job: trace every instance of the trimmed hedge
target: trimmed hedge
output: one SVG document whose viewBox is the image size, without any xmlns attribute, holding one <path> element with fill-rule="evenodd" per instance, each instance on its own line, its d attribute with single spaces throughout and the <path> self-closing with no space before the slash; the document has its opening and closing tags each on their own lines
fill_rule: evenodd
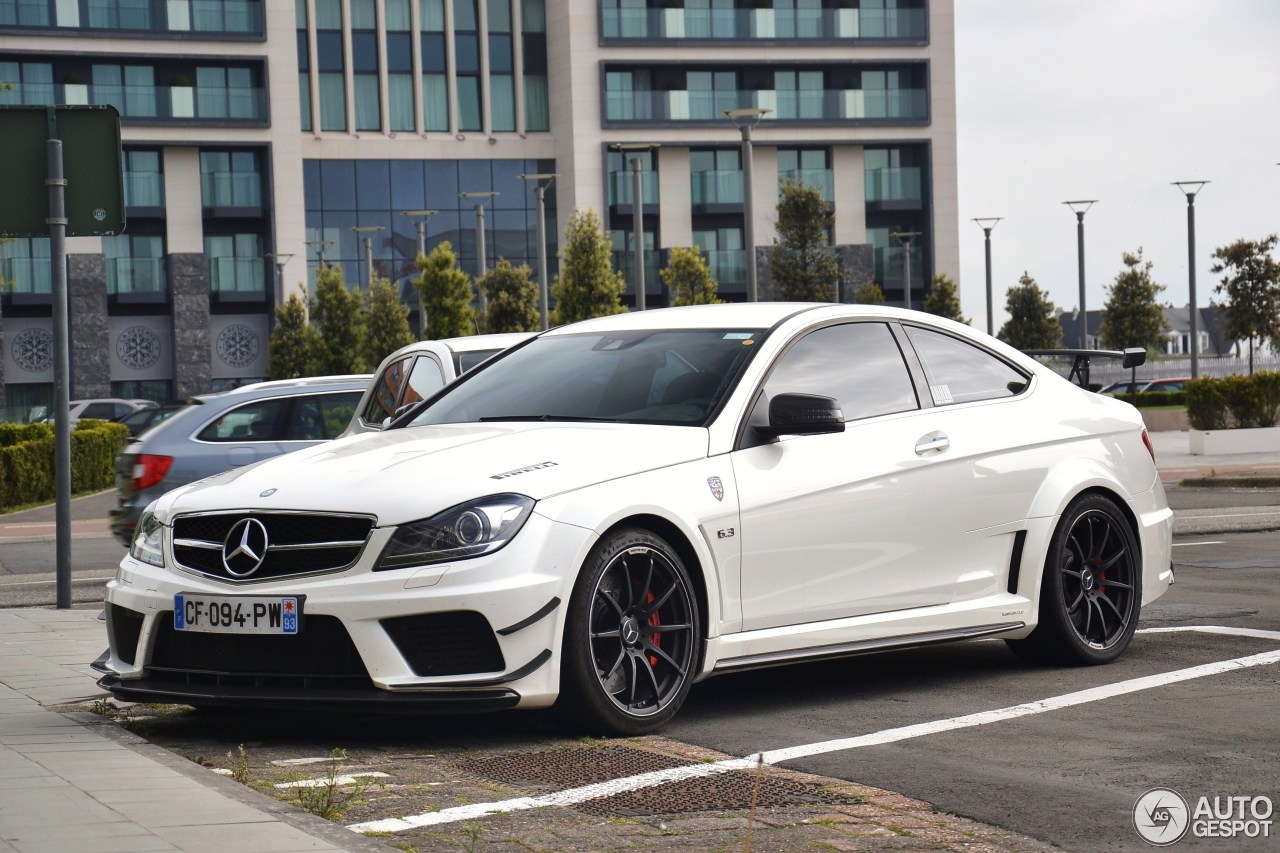
<svg viewBox="0 0 1280 853">
<path fill-rule="evenodd" d="M 53 500 L 56 495 L 54 426 L 49 424 L 0 424 L 0 508 Z M 106 489 L 114 484 L 114 459 L 128 441 L 129 435 L 127 428 L 121 424 L 89 419 L 79 420 L 70 436 L 71 464 L 71 488 L 74 493 Z"/>
<path fill-rule="evenodd" d="M 1171 406 L 1179 406 L 1186 405 L 1186 395 L 1184 391 L 1159 391 L 1157 392 L 1144 392 L 1120 394 L 1116 395 L 1117 398 L 1138 407 Z"/>
<path fill-rule="evenodd" d="M 1185 390 L 1189 424 L 1195 430 L 1217 430 L 1235 428 L 1274 427 L 1280 420 L 1280 371 L 1260 371 L 1252 375 L 1235 375 L 1224 377 L 1202 377 L 1188 382 Z"/>
</svg>

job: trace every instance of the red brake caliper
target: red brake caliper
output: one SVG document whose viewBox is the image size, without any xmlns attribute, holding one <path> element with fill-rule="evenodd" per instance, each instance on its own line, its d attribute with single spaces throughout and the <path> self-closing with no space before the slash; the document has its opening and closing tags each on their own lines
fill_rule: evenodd
<svg viewBox="0 0 1280 853">
<path fill-rule="evenodd" d="M 656 627 L 661 625 L 660 615 L 656 610 L 647 621 L 648 625 Z M 654 646 L 660 648 L 661 642 L 661 634 L 656 632 L 649 635 L 649 639 Z M 648 591 L 646 599 L 646 605 L 651 603 L 657 598 L 652 591 Z M 651 666 L 656 666 L 658 663 L 658 658 L 654 655 L 650 655 L 649 660 Z"/>
</svg>

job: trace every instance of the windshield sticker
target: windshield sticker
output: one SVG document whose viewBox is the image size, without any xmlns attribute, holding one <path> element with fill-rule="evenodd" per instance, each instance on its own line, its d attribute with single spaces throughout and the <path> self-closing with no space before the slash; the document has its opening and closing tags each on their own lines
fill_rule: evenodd
<svg viewBox="0 0 1280 853">
<path fill-rule="evenodd" d="M 723 339 L 728 340 L 749 340 L 754 337 L 754 333 L 735 333 L 731 332 L 724 335 Z"/>
<path fill-rule="evenodd" d="M 499 480 L 542 469 L 552 467 L 556 467 L 558 463 L 550 461 L 534 464 L 515 469 L 495 475 L 490 476 L 491 479 Z"/>
<path fill-rule="evenodd" d="M 937 404 L 949 404 L 955 402 L 949 389 L 949 385 L 944 384 L 942 385 L 931 385 L 930 388 L 933 398 Z"/>
</svg>

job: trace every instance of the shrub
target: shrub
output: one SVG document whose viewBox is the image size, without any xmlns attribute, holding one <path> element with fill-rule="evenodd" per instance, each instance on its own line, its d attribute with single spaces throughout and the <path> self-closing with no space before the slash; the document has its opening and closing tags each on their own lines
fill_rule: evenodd
<svg viewBox="0 0 1280 853">
<path fill-rule="evenodd" d="M 54 499 L 56 492 L 54 426 L 46 424 L 0 424 L 0 508 Z M 114 458 L 128 441 L 128 430 L 124 425 L 89 419 L 84 419 L 78 422 L 70 437 L 72 492 L 79 492 L 104 489 L 114 484 Z"/>
<path fill-rule="evenodd" d="M 1182 391 L 1160 391 L 1158 392 L 1148 392 L 1117 394 L 1117 398 L 1130 403 L 1138 407 L 1174 406 L 1181 406 L 1186 405 L 1186 394 Z"/>
<path fill-rule="evenodd" d="M 1189 424 L 1193 429 L 1210 430 L 1275 426 L 1280 419 L 1280 371 L 1261 371 L 1253 375 L 1235 375 L 1224 377 L 1202 377 L 1187 383 L 1185 392 Z"/>
</svg>

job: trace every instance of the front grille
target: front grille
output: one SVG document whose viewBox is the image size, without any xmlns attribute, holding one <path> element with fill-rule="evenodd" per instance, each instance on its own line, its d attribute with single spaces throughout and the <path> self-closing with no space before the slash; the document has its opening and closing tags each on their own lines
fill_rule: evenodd
<svg viewBox="0 0 1280 853">
<path fill-rule="evenodd" d="M 373 686 L 367 670 L 342 622 L 333 616 L 305 616 L 301 629 L 297 635 L 226 634 L 176 631 L 171 610 L 159 614 L 154 649 L 148 669 L 153 675 L 178 676 L 190 684 L 205 684 L 332 689 Z"/>
<path fill-rule="evenodd" d="M 231 582 L 258 581 L 290 576 L 337 571 L 347 568 L 356 562 L 374 524 L 373 517 L 329 514 L 242 512 L 179 516 L 174 522 L 174 556 L 179 565 L 189 570 Z M 262 523 L 267 533 L 267 548 L 261 564 L 247 576 L 239 577 L 228 572 L 223 560 L 224 544 L 236 523 L 250 517 Z"/>
<path fill-rule="evenodd" d="M 382 626 L 417 676 L 438 676 L 501 672 L 505 670 L 504 659 L 491 626 L 483 615 L 468 610 L 397 617 L 381 620 Z"/>
<path fill-rule="evenodd" d="M 144 618 L 144 614 L 107 602 L 105 606 L 109 646 L 118 658 L 128 664 L 133 665 L 136 659 L 138 642 Z"/>
</svg>

